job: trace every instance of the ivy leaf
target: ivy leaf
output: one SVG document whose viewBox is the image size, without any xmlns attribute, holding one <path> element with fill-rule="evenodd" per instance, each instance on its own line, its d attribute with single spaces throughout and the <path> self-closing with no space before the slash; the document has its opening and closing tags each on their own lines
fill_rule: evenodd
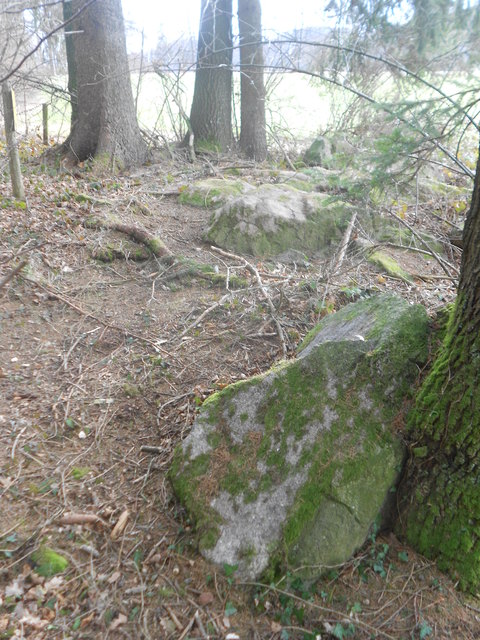
<svg viewBox="0 0 480 640">
<path fill-rule="evenodd" d="M 226 577 L 230 577 L 234 575 L 234 574 L 238 568 L 238 564 L 232 565 L 225 563 L 223 565 L 224 572 Z"/>
<path fill-rule="evenodd" d="M 423 640 L 432 634 L 432 629 L 426 622 L 422 622 L 420 629 L 420 633 L 419 634 L 420 640 Z"/>
<path fill-rule="evenodd" d="M 225 615 L 226 617 L 230 617 L 234 615 L 237 611 L 236 607 L 229 601 L 228 600 L 225 606 Z"/>
<path fill-rule="evenodd" d="M 408 552 L 404 551 L 402 551 L 398 553 L 398 557 L 400 561 L 407 563 L 409 560 Z"/>
</svg>

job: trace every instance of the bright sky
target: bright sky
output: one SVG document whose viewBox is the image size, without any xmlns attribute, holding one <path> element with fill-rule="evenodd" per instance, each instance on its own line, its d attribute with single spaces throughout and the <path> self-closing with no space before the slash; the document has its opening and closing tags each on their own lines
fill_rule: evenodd
<svg viewBox="0 0 480 640">
<path fill-rule="evenodd" d="M 127 27 L 132 27 L 140 33 L 144 29 L 146 50 L 155 47 L 159 35 L 163 33 L 170 39 L 174 39 L 184 34 L 196 34 L 198 30 L 198 25 L 200 13 L 200 0 L 170 0 L 170 2 L 163 2 L 148 0 L 122 0 Z M 262 10 L 263 24 L 266 34 L 278 32 L 289 32 L 296 28 L 304 26 L 318 26 L 325 22 L 322 0 L 262 0 Z M 128 37 L 129 49 L 140 49 L 140 39 L 135 40 L 131 31 Z"/>
</svg>

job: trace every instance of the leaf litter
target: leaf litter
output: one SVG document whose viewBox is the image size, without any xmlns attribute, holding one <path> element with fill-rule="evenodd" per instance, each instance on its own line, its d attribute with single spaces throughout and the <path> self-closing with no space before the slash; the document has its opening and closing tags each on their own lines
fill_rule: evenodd
<svg viewBox="0 0 480 640">
<path fill-rule="evenodd" d="M 413 302 L 423 302 L 432 314 L 454 298 L 455 287 L 432 258 L 427 267 L 433 279 L 407 282 L 378 272 L 357 250 L 351 250 L 336 273 L 329 262 L 314 260 L 307 264 L 254 261 L 248 262 L 215 253 L 201 240 L 209 212 L 179 204 L 174 194 L 187 181 L 201 176 L 210 169 L 200 164 L 194 167 L 164 162 L 134 176 L 93 176 L 87 168 L 74 174 L 51 175 L 32 164 L 25 177 L 29 208 L 15 208 L 4 183 L 0 229 L 0 322 L 0 493 L 2 506 L 0 532 L 0 638 L 284 638 L 479 638 L 480 604 L 456 592 L 451 580 L 393 537 L 375 539 L 350 562 L 312 586 L 286 575 L 276 585 L 241 584 L 231 575 L 206 563 L 195 551 L 194 527 L 173 497 L 166 476 L 175 446 L 187 435 L 199 405 L 213 391 L 267 369 L 286 352 L 292 357 L 296 345 L 319 318 L 372 291 L 396 291 Z M 145 261 L 130 260 L 130 243 L 122 258 L 106 263 L 92 258 L 118 231 L 85 225 L 87 217 L 105 215 L 106 210 L 124 225 L 137 227 L 162 240 L 174 256 L 208 265 L 224 276 L 223 285 L 152 255 Z M 63 559 L 54 576 L 40 576 L 33 558 L 44 547 Z M 425 273 L 425 256 L 396 249 L 394 257 L 411 273 Z M 228 286 L 232 273 L 244 279 L 245 286 Z M 382 554 L 371 560 L 378 544 Z M 449 259 L 459 262 L 454 248 Z"/>
</svg>

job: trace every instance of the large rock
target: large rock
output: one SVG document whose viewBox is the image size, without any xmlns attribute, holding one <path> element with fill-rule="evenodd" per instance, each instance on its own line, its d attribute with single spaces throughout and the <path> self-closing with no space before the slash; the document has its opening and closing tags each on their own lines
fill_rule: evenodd
<svg viewBox="0 0 480 640">
<path fill-rule="evenodd" d="M 336 167 L 343 167 L 351 165 L 358 153 L 358 151 L 342 132 L 332 132 L 327 135 L 318 135 L 305 152 L 303 158 L 305 163 L 310 166 L 315 166 L 331 168 Z"/>
<path fill-rule="evenodd" d="M 406 399 L 418 374 L 418 365 L 426 361 L 428 324 L 425 310 L 394 297 L 381 296 L 350 305 L 323 320 L 304 343 L 297 360 L 283 363 L 262 376 L 235 384 L 212 396 L 205 402 L 190 434 L 176 452 L 170 476 L 176 493 L 196 522 L 200 552 L 208 559 L 218 564 L 238 564 L 240 576 L 252 579 L 270 569 L 296 568 L 303 577 L 315 578 L 327 567 L 346 561 L 365 540 L 373 523 L 382 511 L 401 470 L 405 451 L 397 430 L 401 423 Z"/>
<path fill-rule="evenodd" d="M 230 200 L 212 214 L 209 227 L 206 236 L 207 240 L 222 248 L 239 253 L 265 257 L 271 257 L 290 249 L 297 249 L 307 253 L 324 255 L 338 246 L 352 213 L 349 205 L 334 200 L 325 194 L 315 193 L 306 193 L 288 185 L 271 185 L 265 184 L 253 190 L 247 191 L 238 197 Z"/>
</svg>

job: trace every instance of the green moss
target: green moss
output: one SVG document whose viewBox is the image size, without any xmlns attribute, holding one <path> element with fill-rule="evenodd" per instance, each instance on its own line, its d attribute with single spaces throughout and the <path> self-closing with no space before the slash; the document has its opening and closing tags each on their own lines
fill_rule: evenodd
<svg viewBox="0 0 480 640">
<path fill-rule="evenodd" d="M 172 471 L 175 490 L 184 504 L 191 504 L 202 535 L 211 543 L 218 534 L 218 522 L 209 507 L 212 497 L 211 482 L 205 490 L 204 478 L 215 479 L 219 487 L 212 491 L 226 491 L 241 503 L 255 501 L 260 494 L 278 485 L 292 472 L 307 474 L 307 480 L 297 495 L 285 525 L 283 543 L 277 547 L 275 563 L 279 566 L 297 565 L 303 536 L 315 536 L 323 508 L 341 511 L 352 495 L 363 511 L 376 510 L 402 461 L 403 447 L 385 424 L 396 418 L 405 401 L 401 393 L 411 386 L 417 370 L 413 362 L 420 363 L 426 358 L 426 335 L 428 325 L 425 312 L 389 297 L 372 298 L 343 309 L 336 317 L 326 318 L 317 329 L 326 328 L 332 323 L 343 324 L 363 313 L 372 313 L 376 318 L 375 328 L 361 341 L 327 342 L 304 358 L 291 362 L 282 362 L 275 369 L 276 376 L 268 374 L 237 383 L 211 396 L 202 407 L 198 425 L 207 430 L 207 441 L 213 450 L 189 461 L 189 455 L 176 454 Z M 262 425 L 262 430 L 245 431 L 242 441 L 233 440 L 228 427 L 229 421 L 236 421 L 237 426 L 247 423 L 250 413 L 245 410 L 245 396 L 251 386 L 260 384 L 268 378 L 262 389 L 263 400 L 257 405 L 253 423 Z M 405 380 L 405 387 L 392 389 L 392 382 L 397 376 Z M 358 478 L 372 478 L 368 488 L 362 493 Z M 369 523 L 358 524 L 360 541 L 367 533 Z M 319 425 L 318 433 L 310 430 L 315 423 Z"/>
<path fill-rule="evenodd" d="M 280 218 L 275 219 L 275 229 L 270 231 L 271 221 L 266 225 L 268 230 L 262 229 L 261 218 L 257 218 L 257 213 L 241 203 L 232 203 L 229 209 L 225 206 L 220 216 L 212 215 L 206 237 L 208 241 L 238 253 L 266 257 L 275 256 L 289 249 L 296 249 L 308 254 L 329 251 L 331 246 L 339 243 L 351 215 L 350 207 L 345 203 L 332 201 L 319 194 L 313 197 L 308 206 L 314 208 L 301 226 Z M 238 229 L 238 220 L 248 221 L 251 216 L 256 233 L 249 233 Z M 282 185 L 283 195 L 274 197 L 290 201 L 288 191 L 297 192 L 295 188 Z M 262 192 L 268 192 L 269 185 L 262 185 Z M 271 189 L 279 190 L 274 185 L 270 185 Z"/>
<path fill-rule="evenodd" d="M 90 468 L 86 467 L 72 467 L 71 472 L 72 477 L 76 480 L 80 480 L 82 479 L 90 473 Z"/>
<path fill-rule="evenodd" d="M 163 241 L 159 238 L 152 238 L 148 240 L 147 245 L 148 248 L 155 256 L 162 257 L 169 252 L 166 246 Z"/>
<path fill-rule="evenodd" d="M 248 186 L 245 182 L 237 180 L 211 178 L 193 184 L 182 189 L 179 196 L 179 202 L 203 208 L 218 207 L 225 203 L 231 197 L 237 196 L 242 194 Z"/>
<path fill-rule="evenodd" d="M 32 559 L 36 566 L 36 571 L 40 576 L 49 577 L 65 571 L 69 564 L 67 559 L 52 549 L 46 546 L 42 546 L 32 554 Z"/>
<path fill-rule="evenodd" d="M 220 521 L 218 513 L 209 506 L 208 499 L 198 489 L 200 479 L 208 474 L 211 460 L 210 454 L 206 453 L 200 455 L 186 464 L 186 457 L 180 445 L 175 451 L 170 470 L 168 476 L 180 501 L 187 509 L 196 523 L 197 532 L 200 548 L 213 548 L 218 538 Z"/>
<path fill-rule="evenodd" d="M 141 391 L 140 386 L 129 383 L 124 383 L 123 388 L 125 395 L 131 398 L 139 397 L 141 395 Z"/>
<path fill-rule="evenodd" d="M 207 442 L 212 449 L 213 449 L 217 448 L 220 444 L 222 440 L 222 436 L 220 433 L 216 432 L 212 432 L 207 435 Z"/>
<path fill-rule="evenodd" d="M 381 251 L 375 251 L 368 257 L 368 261 L 383 270 L 389 275 L 393 277 L 398 278 L 408 283 L 413 283 L 413 277 L 404 270 L 402 268 L 395 259 Z"/>
</svg>

